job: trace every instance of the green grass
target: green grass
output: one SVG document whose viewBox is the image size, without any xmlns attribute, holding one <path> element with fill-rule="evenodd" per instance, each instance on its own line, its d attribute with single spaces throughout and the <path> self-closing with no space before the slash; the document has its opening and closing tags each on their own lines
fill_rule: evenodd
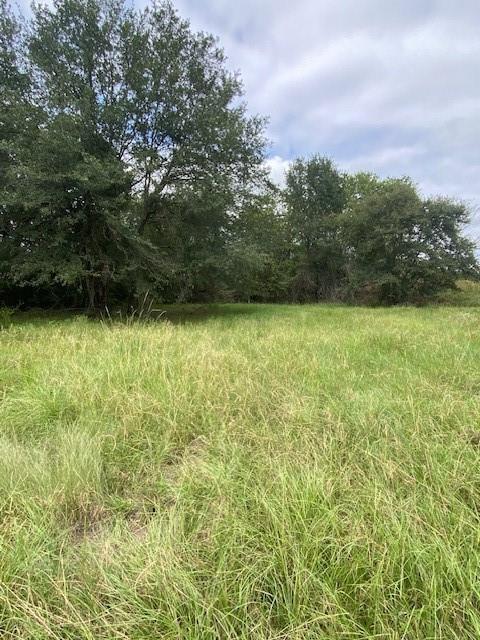
<svg viewBox="0 0 480 640">
<path fill-rule="evenodd" d="M 226 639 L 478 639 L 480 635 L 480 448 L 471 438 L 480 428 L 480 309 L 450 307 L 374 309 L 321 306 L 228 305 L 169 310 L 167 322 L 102 324 L 82 318 L 19 316 L 0 335 L 0 638 L 73 640 Z"/>
</svg>

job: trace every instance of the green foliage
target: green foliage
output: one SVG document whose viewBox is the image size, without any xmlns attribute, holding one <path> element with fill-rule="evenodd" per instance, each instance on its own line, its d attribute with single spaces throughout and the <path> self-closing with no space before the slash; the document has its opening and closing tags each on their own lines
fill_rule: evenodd
<svg viewBox="0 0 480 640">
<path fill-rule="evenodd" d="M 1 143 L 10 145 L 2 187 L 3 193 L 1 264 L 7 279 L 16 286 L 61 284 L 82 292 L 90 307 L 104 306 L 114 284 L 133 294 L 152 284 L 160 289 L 178 271 L 192 270 L 210 260 L 211 237 L 192 261 L 168 261 L 180 236 L 183 253 L 185 239 L 192 235 L 187 223 L 178 228 L 198 203 L 202 201 L 201 225 L 218 239 L 228 217 L 228 208 L 242 188 L 262 178 L 263 120 L 247 116 L 245 106 L 239 101 L 241 86 L 238 78 L 225 70 L 223 53 L 211 36 L 193 33 L 168 2 L 157 2 L 141 13 L 128 9 L 122 0 L 59 0 L 52 6 L 36 6 L 26 39 L 28 47 L 20 47 L 15 38 L 17 26 L 9 12 L 1 25 L 6 53 L 1 65 L 9 79 L 19 75 L 21 66 L 28 67 L 32 91 L 27 103 L 36 117 L 29 131 L 20 132 Z M 21 120 L 23 104 L 17 100 L 12 120 Z M 166 221 L 174 245 L 164 246 Z M 220 204 L 205 208 L 208 192 Z M 169 218 L 172 207 L 180 216 L 180 224 Z M 10 113 L 12 100 L 3 100 L 3 111 Z M 185 193 L 194 195 L 186 202 Z"/>
<path fill-rule="evenodd" d="M 432 301 L 443 305 L 461 307 L 480 307 L 480 282 L 478 280 L 461 280 L 457 281 L 455 287 L 450 289 L 441 291 L 434 297 Z"/>
<path fill-rule="evenodd" d="M 222 300 L 287 301 L 351 300 L 385 304 L 417 302 L 454 286 L 457 279 L 479 277 L 473 244 L 462 235 L 469 218 L 466 206 L 442 197 L 423 201 L 410 179 L 381 180 L 369 173 L 341 174 L 331 160 L 318 155 L 292 162 L 282 194 L 268 182 L 264 166 L 264 118 L 248 116 L 239 77 L 228 71 L 222 49 L 211 35 L 193 32 L 168 0 L 155 2 L 142 11 L 132 9 L 124 0 L 56 0 L 51 4 L 34 6 L 31 20 L 21 20 L 4 0 L 0 0 L 0 297 L 9 305 L 89 307 L 103 312 L 106 306 L 136 307 L 147 290 L 158 300 L 173 302 Z"/>
<path fill-rule="evenodd" d="M 308 160 L 298 159 L 290 168 L 287 174 L 285 197 L 287 217 L 291 231 L 296 264 L 292 285 L 293 298 L 301 300 L 322 299 L 333 297 L 340 286 L 343 275 L 343 260 L 337 217 L 345 207 L 345 192 L 341 175 L 329 159 L 315 156 Z"/>
<path fill-rule="evenodd" d="M 366 301 L 388 304 L 422 300 L 442 289 L 455 287 L 455 281 L 462 277 L 475 277 L 477 270 L 473 244 L 461 235 L 461 228 L 468 219 L 466 208 L 462 205 L 445 198 L 433 200 L 422 201 L 415 187 L 408 179 L 379 181 L 370 178 L 366 189 L 362 191 L 357 188 L 341 218 L 342 235 L 348 260 L 348 286 L 352 295 Z"/>
<path fill-rule="evenodd" d="M 291 268 L 289 264 L 291 249 L 291 240 L 287 220 L 281 210 L 278 193 L 273 189 L 261 196 L 254 197 L 244 204 L 240 212 L 231 221 L 225 270 L 228 289 L 240 300 L 273 301 L 286 298 L 291 277 Z"/>
</svg>

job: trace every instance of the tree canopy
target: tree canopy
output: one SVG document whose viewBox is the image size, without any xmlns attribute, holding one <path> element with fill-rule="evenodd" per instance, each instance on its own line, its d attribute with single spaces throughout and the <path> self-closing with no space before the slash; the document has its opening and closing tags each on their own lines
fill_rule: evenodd
<svg viewBox="0 0 480 640">
<path fill-rule="evenodd" d="M 417 300 L 454 285 L 458 277 L 478 277 L 473 245 L 462 232 L 470 216 L 464 204 L 440 197 L 424 200 L 410 179 L 380 179 L 370 174 L 345 175 L 329 159 L 318 155 L 292 162 L 283 190 L 268 183 L 265 167 L 265 118 L 248 114 L 239 75 L 229 71 L 223 51 L 212 35 L 194 32 L 169 1 L 158 0 L 139 12 L 120 0 L 55 0 L 52 5 L 33 5 L 31 18 L 22 20 L 4 0 L 0 2 L 0 296 L 8 304 L 104 307 L 110 304 L 130 304 L 147 290 L 164 301 L 215 300 L 310 301 L 336 299 L 394 303 Z"/>
</svg>

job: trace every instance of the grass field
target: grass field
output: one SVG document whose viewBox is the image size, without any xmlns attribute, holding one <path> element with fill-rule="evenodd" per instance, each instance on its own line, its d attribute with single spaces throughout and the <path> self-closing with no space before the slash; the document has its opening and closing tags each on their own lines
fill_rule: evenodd
<svg viewBox="0 0 480 640">
<path fill-rule="evenodd" d="M 480 308 L 367 309 L 327 306 L 282 306 L 229 305 L 167 311 L 167 320 L 148 323 L 99 323 L 80 317 L 19 316 L 0 335 L 0 638 L 71 640 L 229 639 L 479 639 L 480 626 Z"/>
</svg>

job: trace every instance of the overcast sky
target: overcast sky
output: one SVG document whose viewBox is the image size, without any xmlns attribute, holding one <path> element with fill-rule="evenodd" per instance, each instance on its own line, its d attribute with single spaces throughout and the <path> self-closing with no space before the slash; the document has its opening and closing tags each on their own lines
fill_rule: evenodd
<svg viewBox="0 0 480 640">
<path fill-rule="evenodd" d="M 280 179 L 290 159 L 317 152 L 332 157 L 341 169 L 374 171 L 382 176 L 410 175 L 420 186 L 424 194 L 446 194 L 469 201 L 475 209 L 480 209 L 480 0 L 268 0 L 177 0 L 175 4 L 183 16 L 189 18 L 194 29 L 206 30 L 218 36 L 227 54 L 229 67 L 241 71 L 249 111 L 269 116 L 270 163 L 274 177 Z M 480 213 L 477 217 L 475 235 L 480 236 Z"/>
</svg>

